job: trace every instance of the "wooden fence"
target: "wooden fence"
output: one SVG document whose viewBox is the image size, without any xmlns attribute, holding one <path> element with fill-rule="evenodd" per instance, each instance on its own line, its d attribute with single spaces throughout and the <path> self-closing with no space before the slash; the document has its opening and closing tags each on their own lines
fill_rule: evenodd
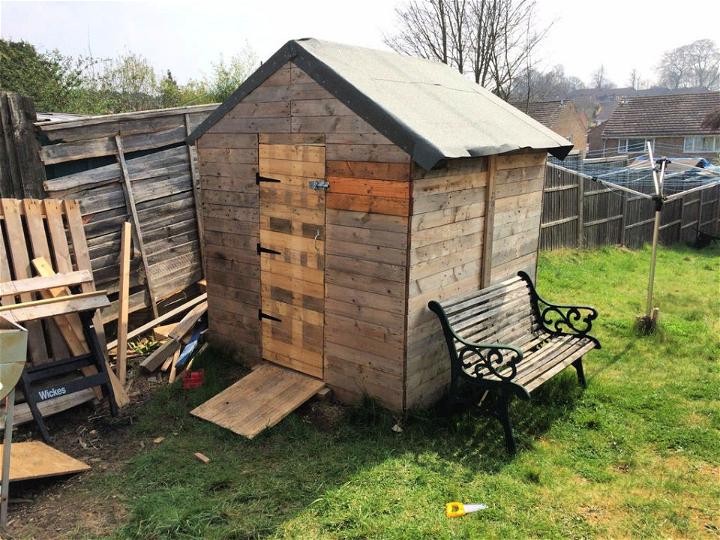
<svg viewBox="0 0 720 540">
<path fill-rule="evenodd" d="M 148 308 L 157 313 L 159 303 L 190 287 L 203 277 L 200 215 L 195 204 L 200 191 L 195 148 L 185 144 L 185 137 L 216 108 L 216 104 L 88 117 L 58 115 L 58 119 L 38 122 L 32 100 L 13 93 L 0 92 L 0 196 L 5 198 L 74 199 L 79 202 L 96 286 L 108 291 L 112 299 L 119 286 L 119 241 L 122 222 L 132 222 L 135 253 L 132 262 L 130 312 Z M 109 322 L 117 317 L 117 301 L 103 312 L 103 322 Z"/>
<path fill-rule="evenodd" d="M 42 194 L 42 183 L 45 179 L 45 171 L 38 155 L 39 144 L 35 136 L 34 124 L 36 117 L 33 100 L 15 93 L 0 92 L 0 198 L 40 198 Z"/>
<path fill-rule="evenodd" d="M 136 252 L 131 265 L 130 313 L 148 307 L 157 315 L 159 302 L 191 286 L 203 277 L 200 234 L 202 229 L 195 199 L 200 185 L 194 148 L 185 144 L 185 138 L 216 106 L 206 105 L 58 121 L 37 124 L 42 142 L 40 156 L 46 168 L 48 178 L 43 185 L 48 197 L 79 200 L 81 208 L 96 285 L 113 293 L 118 290 L 120 229 L 124 220 L 133 223 L 133 242 Z M 102 313 L 105 322 L 116 318 L 115 303 Z"/>
<path fill-rule="evenodd" d="M 603 245 L 621 245 L 634 248 L 641 247 L 644 243 L 651 242 L 654 218 L 654 204 L 651 200 L 616 190 L 611 190 L 596 182 L 583 178 L 571 171 L 547 165 L 545 179 L 540 241 L 540 248 L 549 250 L 567 247 L 593 247 Z M 665 245 L 693 240 L 699 230 L 716 234 L 720 229 L 720 185 L 688 195 L 665 204 L 661 215 L 660 240 Z"/>
</svg>

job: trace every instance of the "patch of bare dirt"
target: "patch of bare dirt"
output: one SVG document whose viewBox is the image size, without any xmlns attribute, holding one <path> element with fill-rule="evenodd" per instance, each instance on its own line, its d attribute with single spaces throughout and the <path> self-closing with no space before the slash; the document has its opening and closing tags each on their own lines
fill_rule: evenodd
<svg viewBox="0 0 720 540">
<path fill-rule="evenodd" d="M 86 487 L 87 481 L 95 476 L 121 469 L 128 459 L 141 449 L 139 442 L 131 437 L 128 428 L 135 422 L 139 409 L 161 383 L 154 377 L 147 378 L 137 377 L 130 391 L 131 404 L 121 410 L 117 417 L 112 417 L 106 404 L 84 404 L 47 419 L 53 447 L 89 464 L 92 470 L 77 475 L 13 483 L 10 488 L 8 534 L 2 538 L 19 539 L 39 539 L 87 537 L 96 537 L 109 534 L 123 522 L 125 510 L 116 494 L 108 492 L 100 496 Z M 33 423 L 17 427 L 12 441 L 42 440 Z"/>
</svg>

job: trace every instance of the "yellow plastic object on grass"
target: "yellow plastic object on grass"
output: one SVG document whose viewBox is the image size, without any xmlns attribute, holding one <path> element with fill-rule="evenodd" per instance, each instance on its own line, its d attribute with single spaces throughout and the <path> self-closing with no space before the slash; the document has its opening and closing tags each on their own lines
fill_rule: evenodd
<svg viewBox="0 0 720 540">
<path fill-rule="evenodd" d="M 488 506 L 484 504 L 464 504 L 460 502 L 451 502 L 446 504 L 445 511 L 447 517 L 452 518 L 461 517 L 469 513 L 475 512 L 484 509 Z"/>
</svg>

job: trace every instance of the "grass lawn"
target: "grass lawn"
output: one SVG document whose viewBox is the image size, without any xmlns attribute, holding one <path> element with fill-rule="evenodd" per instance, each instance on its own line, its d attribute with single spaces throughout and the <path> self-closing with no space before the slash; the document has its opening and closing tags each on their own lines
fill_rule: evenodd
<svg viewBox="0 0 720 540">
<path fill-rule="evenodd" d="M 499 423 L 467 414 L 445 419 L 429 413 L 417 413 L 405 421 L 402 434 L 391 431 L 394 420 L 371 406 L 347 410 L 327 428 L 309 405 L 252 442 L 190 416 L 187 412 L 231 382 L 229 363 L 211 352 L 200 361 L 208 370 L 206 387 L 186 394 L 176 386 L 162 390 L 145 408 L 133 429 L 137 439 L 146 441 L 145 449 L 132 457 L 123 471 L 90 479 L 99 497 L 114 493 L 128 509 L 128 521 L 115 533 L 118 538 L 405 538 L 614 537 L 718 537 L 720 527 L 720 250 L 660 249 L 656 290 L 661 313 L 661 329 L 651 337 L 637 337 L 632 325 L 644 302 L 649 252 L 607 248 L 594 251 L 567 251 L 542 254 L 539 268 L 538 289 L 546 299 L 592 304 L 601 312 L 595 333 L 604 346 L 585 359 L 589 388 L 581 391 L 572 368 L 546 385 L 531 404 L 514 401 L 513 414 L 520 451 L 514 459 L 506 455 Z M 444 503 L 454 500 L 489 504 L 489 509 L 453 521 L 444 516 Z M 191 455 L 200 450 L 212 459 L 204 466 Z M 151 439 L 165 435 L 164 443 L 153 446 Z"/>
</svg>

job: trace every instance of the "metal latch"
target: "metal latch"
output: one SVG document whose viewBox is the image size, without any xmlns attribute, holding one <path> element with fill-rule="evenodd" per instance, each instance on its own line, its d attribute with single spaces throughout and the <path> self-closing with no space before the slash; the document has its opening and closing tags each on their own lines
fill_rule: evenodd
<svg viewBox="0 0 720 540">
<path fill-rule="evenodd" d="M 311 189 L 318 190 L 325 190 L 329 189 L 330 185 L 328 181 L 326 180 L 312 180 L 308 182 Z"/>
</svg>

